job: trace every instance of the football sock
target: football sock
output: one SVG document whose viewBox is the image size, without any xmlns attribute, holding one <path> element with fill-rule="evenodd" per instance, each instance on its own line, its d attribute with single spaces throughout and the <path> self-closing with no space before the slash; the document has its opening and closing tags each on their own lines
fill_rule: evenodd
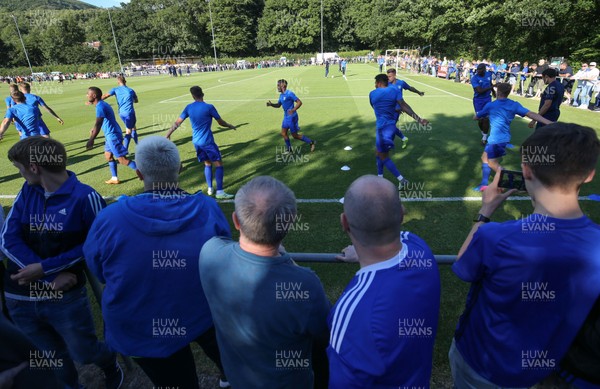
<svg viewBox="0 0 600 389">
<path fill-rule="evenodd" d="M 390 158 L 386 158 L 383 162 L 382 160 L 383 165 L 396 177 L 401 176 L 400 172 L 398 170 L 395 165 L 391 160 Z"/>
<path fill-rule="evenodd" d="M 124 140 L 123 144 L 126 149 L 128 149 L 132 136 L 130 134 L 126 134 L 124 138 Z"/>
<path fill-rule="evenodd" d="M 383 161 L 378 157 L 376 157 L 377 171 L 377 175 L 379 176 L 383 176 Z"/>
<path fill-rule="evenodd" d="M 205 164 L 204 172 L 205 178 L 208 188 L 212 188 L 212 166 L 206 166 Z"/>
<path fill-rule="evenodd" d="M 130 160 L 128 165 L 127 166 L 133 170 L 136 170 L 137 168 L 137 166 L 135 162 L 136 161 Z"/>
<path fill-rule="evenodd" d="M 311 139 L 303 135 L 301 139 L 300 140 L 306 143 L 310 143 L 309 144 L 313 141 Z"/>
<path fill-rule="evenodd" d="M 224 170 L 223 166 L 219 166 L 215 168 L 215 174 L 217 187 L 217 191 L 219 191 L 223 190 L 223 186 Z"/>
<path fill-rule="evenodd" d="M 482 178 L 481 185 L 488 185 L 489 177 L 491 173 L 491 169 L 488 164 L 489 163 L 482 163 Z"/>
<path fill-rule="evenodd" d="M 404 134 L 402 133 L 400 129 L 397 128 L 396 131 L 396 135 L 398 135 L 401 139 L 402 140 L 406 139 L 405 138 Z"/>
<path fill-rule="evenodd" d="M 117 177 L 117 162 L 113 160 L 108 162 L 109 167 L 112 177 L 115 178 Z"/>
<path fill-rule="evenodd" d="M 287 139 L 285 139 L 286 149 L 287 151 L 291 151 L 291 142 L 289 138 Z"/>
<path fill-rule="evenodd" d="M 136 129 L 132 130 L 132 134 L 131 135 L 136 145 L 138 144 L 138 135 L 136 130 L 134 130 Z"/>
</svg>

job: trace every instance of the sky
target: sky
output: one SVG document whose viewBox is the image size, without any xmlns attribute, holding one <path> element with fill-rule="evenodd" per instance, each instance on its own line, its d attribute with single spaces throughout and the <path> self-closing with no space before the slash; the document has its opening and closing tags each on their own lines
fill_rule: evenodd
<svg viewBox="0 0 600 389">
<path fill-rule="evenodd" d="M 115 7 L 119 7 L 121 2 L 126 3 L 130 2 L 128 1 L 130 0 L 81 0 L 84 2 L 100 7 L 106 8 Z"/>
</svg>

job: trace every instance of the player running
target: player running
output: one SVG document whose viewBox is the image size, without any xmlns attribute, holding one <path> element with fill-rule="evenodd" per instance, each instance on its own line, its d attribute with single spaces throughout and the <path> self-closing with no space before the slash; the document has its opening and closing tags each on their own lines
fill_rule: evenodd
<svg viewBox="0 0 600 389">
<path fill-rule="evenodd" d="M 204 162 L 205 167 L 204 172 L 208 188 L 207 192 L 209 196 L 213 196 L 212 173 L 212 165 L 215 164 L 215 175 L 217 187 L 216 196 L 217 199 L 230 199 L 235 196 L 227 193 L 223 189 L 224 170 L 220 151 L 214 140 L 213 134 L 211 130 L 212 119 L 214 118 L 219 125 L 235 130 L 237 128 L 222 119 L 213 105 L 204 102 L 202 89 L 198 86 L 194 86 L 189 89 L 194 101 L 194 102 L 186 106 L 179 118 L 178 118 L 167 133 L 166 138 L 170 139 L 171 134 L 178 128 L 185 119 L 189 117 L 192 127 L 192 142 L 195 148 L 197 156 L 199 162 Z"/>
<path fill-rule="evenodd" d="M 138 142 L 138 136 L 136 126 L 136 116 L 134 108 L 134 103 L 138 103 L 138 98 L 134 90 L 126 86 L 126 80 L 123 75 L 119 75 L 117 78 L 118 87 L 113 88 L 107 93 L 102 96 L 102 101 L 112 96 L 116 96 L 119 109 L 119 115 L 123 122 L 126 128 L 126 134 L 124 138 L 124 147 L 128 149 L 132 137 L 136 146 Z"/>
<path fill-rule="evenodd" d="M 302 102 L 291 90 L 287 90 L 287 81 L 283 79 L 277 81 L 277 89 L 280 94 L 278 102 L 274 105 L 270 100 L 265 104 L 269 107 L 277 108 L 282 107 L 284 112 L 281 134 L 285 142 L 287 153 L 292 152 L 291 143 L 288 134 L 288 130 L 291 131 L 292 137 L 298 140 L 300 140 L 310 145 L 310 150 L 312 153 L 315 149 L 316 142 L 305 136 L 299 134 L 300 128 L 298 122 L 298 117 L 297 110 L 302 106 Z"/>
<path fill-rule="evenodd" d="M 120 184 L 117 174 L 117 161 L 122 165 L 127 166 L 135 171 L 137 168 L 135 162 L 126 158 L 128 151 L 123 145 L 123 138 L 122 131 L 115 118 L 114 112 L 111 106 L 102 100 L 102 91 L 96 87 L 90 87 L 87 92 L 88 104 L 96 106 L 96 121 L 90 132 L 90 138 L 86 145 L 86 149 L 91 150 L 94 144 L 94 140 L 102 128 L 105 138 L 105 150 L 104 154 L 109 166 L 112 178 L 104 182 L 107 184 Z"/>
<path fill-rule="evenodd" d="M 427 125 L 429 122 L 425 119 L 420 118 L 403 99 L 402 89 L 396 88 L 388 88 L 388 77 L 384 74 L 380 74 L 375 77 L 375 85 L 376 89 L 370 92 L 369 97 L 370 103 L 374 110 L 376 118 L 376 159 L 378 176 L 383 177 L 383 169 L 384 165 L 399 181 L 399 190 L 407 185 L 409 181 L 403 177 L 389 157 L 389 152 L 394 146 L 394 138 L 397 134 L 396 122 L 397 118 L 396 106 L 399 105 L 402 111 L 406 113 L 422 125 Z"/>
<path fill-rule="evenodd" d="M 15 103 L 12 97 L 12 93 L 19 91 L 18 86 L 18 85 L 13 83 L 9 85 L 9 96 L 5 98 L 6 107 L 7 105 L 7 110 L 10 108 L 15 105 Z M 20 125 L 13 118 L 12 122 L 16 125 L 15 126 L 20 138 L 22 138 L 22 129 Z"/>
<path fill-rule="evenodd" d="M 497 85 L 497 98 L 494 102 L 490 102 L 474 115 L 473 120 L 479 120 L 482 118 L 488 118 L 490 123 L 491 129 L 484 151 L 481 156 L 482 164 L 482 182 L 472 190 L 480 192 L 484 191 L 487 187 L 490 174 L 492 169 L 499 174 L 501 167 L 499 163 L 502 156 L 506 154 L 506 147 L 509 143 L 511 138 L 510 125 L 516 114 L 522 117 L 527 116 L 527 117 L 544 124 L 551 124 L 552 122 L 538 114 L 528 110 L 519 103 L 507 98 L 510 94 L 512 87 L 509 83 L 501 83 Z"/>
<path fill-rule="evenodd" d="M 34 108 L 37 112 L 39 121 L 38 122 L 40 127 L 39 130 L 40 134 L 45 137 L 48 137 L 50 133 L 49 129 L 45 123 L 42 118 L 42 114 L 39 108 L 40 105 L 45 108 L 50 114 L 56 118 L 61 125 L 65 123 L 45 102 L 40 96 L 31 93 L 31 87 L 29 83 L 24 82 L 18 85 L 20 90 L 24 95 L 26 99 L 26 103 Z"/>
<path fill-rule="evenodd" d="M 473 103 L 475 112 L 481 111 L 486 104 L 492 101 L 492 95 L 496 97 L 492 82 L 492 73 L 487 71 L 486 70 L 486 63 L 480 63 L 476 69 L 476 74 L 472 75 L 471 82 L 474 92 Z M 481 141 L 482 145 L 486 145 L 490 128 L 489 118 L 486 117 L 478 119 L 478 125 L 482 135 L 482 139 Z"/>
<path fill-rule="evenodd" d="M 420 91 L 415 88 L 411 86 L 406 82 L 402 80 L 396 78 L 396 69 L 391 68 L 386 71 L 388 78 L 388 87 L 395 87 L 402 90 L 407 90 L 417 94 L 420 96 L 424 96 L 425 93 Z M 408 139 L 401 131 L 400 129 L 397 129 L 396 135 L 400 137 L 402 141 L 402 149 L 405 149 L 407 147 Z M 398 120 L 402 111 L 400 104 L 396 106 L 397 117 L 396 122 Z"/>
<path fill-rule="evenodd" d="M 35 108 L 27 104 L 24 94 L 18 90 L 10 94 L 13 101 L 13 106 L 7 109 L 5 117 L 0 125 L 0 140 L 2 140 L 4 134 L 8 128 L 11 122 L 14 122 L 21 139 L 32 136 L 36 136 L 40 135 L 39 119 Z"/>
</svg>

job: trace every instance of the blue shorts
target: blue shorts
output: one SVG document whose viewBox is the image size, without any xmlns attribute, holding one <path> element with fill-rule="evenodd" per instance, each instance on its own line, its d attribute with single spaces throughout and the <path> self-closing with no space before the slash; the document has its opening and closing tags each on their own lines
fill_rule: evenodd
<svg viewBox="0 0 600 389">
<path fill-rule="evenodd" d="M 388 125 L 376 130 L 376 150 L 381 153 L 385 153 L 394 148 L 394 140 L 396 133 L 397 129 L 395 125 Z"/>
<path fill-rule="evenodd" d="M 473 99 L 473 103 L 475 111 L 475 113 L 476 113 L 482 110 L 486 104 L 492 101 L 490 96 L 490 98 L 482 99 L 476 99 L 478 98 Z"/>
<path fill-rule="evenodd" d="M 218 146 L 214 143 L 206 143 L 208 144 L 198 145 L 194 144 L 197 156 L 199 162 L 210 161 L 221 161 L 221 155 Z"/>
<path fill-rule="evenodd" d="M 42 119 L 39 119 L 38 129 L 41 136 L 42 135 L 48 135 L 50 134 L 50 130 Z"/>
<path fill-rule="evenodd" d="M 485 147 L 484 151 L 487 153 L 488 159 L 496 159 L 506 155 L 506 147 L 508 143 L 490 144 L 488 143 Z"/>
<path fill-rule="evenodd" d="M 298 123 L 299 119 L 298 120 L 298 115 L 294 115 L 290 116 L 286 115 L 283 120 L 282 125 L 282 129 L 289 129 L 292 133 L 296 133 L 300 131 L 300 128 Z"/>
<path fill-rule="evenodd" d="M 118 158 L 127 155 L 128 153 L 127 149 L 123 145 L 123 138 L 113 137 L 107 137 L 105 140 L 105 151 L 113 154 L 113 156 Z"/>
<path fill-rule="evenodd" d="M 124 123 L 127 129 L 131 129 L 135 128 L 136 122 L 136 117 L 135 112 L 130 112 L 130 113 L 126 115 L 122 114 L 118 114 Z"/>
</svg>

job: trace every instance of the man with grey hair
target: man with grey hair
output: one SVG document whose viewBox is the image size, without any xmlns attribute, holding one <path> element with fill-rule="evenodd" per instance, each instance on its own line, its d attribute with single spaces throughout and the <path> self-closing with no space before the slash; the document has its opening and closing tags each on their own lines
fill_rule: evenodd
<svg viewBox="0 0 600 389">
<path fill-rule="evenodd" d="M 293 192 L 281 182 L 271 177 L 262 176 L 253 179 L 238 191 L 235 200 L 235 211 L 232 217 L 235 228 L 240 231 L 239 243 L 223 237 L 213 238 L 204 245 L 200 254 L 200 278 L 213 315 L 224 368 L 228 378 L 234 388 L 255 389 L 271 387 L 306 389 L 327 387 L 325 348 L 327 343 L 327 329 L 326 318 L 330 307 L 319 279 L 311 270 L 296 265 L 289 255 L 279 246 L 289 230 L 297 229 L 296 201 Z"/>
<path fill-rule="evenodd" d="M 98 215 L 83 248 L 88 267 L 105 286 L 102 301 L 102 310 L 105 326 L 105 340 L 112 348 L 124 355 L 135 356 L 134 360 L 145 372 L 156 387 L 199 388 L 193 355 L 189 343 L 195 341 L 222 372 L 212 318 L 199 278 L 197 257 L 203 244 L 213 236 L 231 236 L 229 226 L 216 201 L 200 193 L 192 196 L 179 188 L 178 179 L 181 163 L 177 147 L 170 141 L 160 136 L 149 136 L 140 141 L 136 151 L 137 174 L 144 183 L 145 192 L 132 197 L 124 196 Z M 221 376 L 221 387 L 228 387 L 226 380 Z M 115 220 L 125 220 L 126 228 L 120 223 Z"/>
<path fill-rule="evenodd" d="M 414 234 L 400 231 L 404 212 L 394 184 L 382 178 L 369 175 L 358 178 L 352 183 L 344 196 L 344 211 L 341 215 L 341 224 L 354 245 L 345 249 L 339 259 L 360 264 L 360 269 L 348 285 L 329 315 L 330 339 L 328 350 L 330 373 L 329 389 L 364 388 L 418 387 L 428 388 L 432 369 L 433 347 L 437 328 L 440 299 L 440 279 L 434 256 L 425 242 Z"/>
</svg>

